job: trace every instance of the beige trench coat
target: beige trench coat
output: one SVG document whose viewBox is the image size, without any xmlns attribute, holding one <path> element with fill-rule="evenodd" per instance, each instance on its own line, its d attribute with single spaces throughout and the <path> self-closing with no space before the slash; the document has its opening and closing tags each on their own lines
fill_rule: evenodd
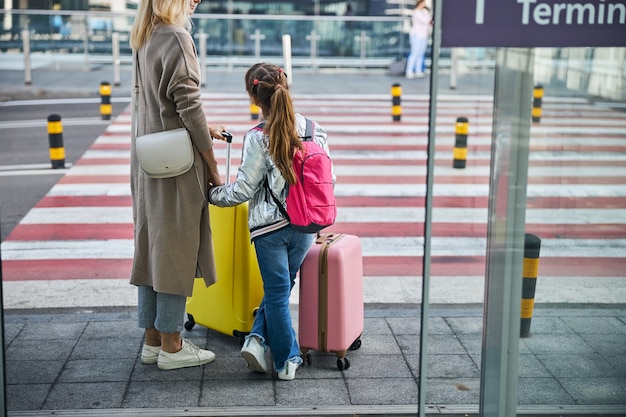
<svg viewBox="0 0 626 417">
<path fill-rule="evenodd" d="M 132 65 L 139 70 L 134 72 L 134 85 L 132 121 L 137 130 L 132 132 L 131 151 L 131 191 L 133 207 L 135 250 L 130 284 L 152 286 L 156 292 L 187 296 L 191 296 L 197 265 L 208 287 L 216 281 L 213 247 L 209 220 L 207 192 L 208 169 L 199 153 L 213 147 L 200 97 L 200 71 L 194 44 L 190 35 L 185 29 L 172 26 L 158 25 L 149 41 L 139 50 Z M 154 179 L 145 174 L 139 166 L 135 153 L 135 136 L 182 127 L 189 131 L 194 147 L 194 167 L 186 173 L 173 178 Z"/>
</svg>

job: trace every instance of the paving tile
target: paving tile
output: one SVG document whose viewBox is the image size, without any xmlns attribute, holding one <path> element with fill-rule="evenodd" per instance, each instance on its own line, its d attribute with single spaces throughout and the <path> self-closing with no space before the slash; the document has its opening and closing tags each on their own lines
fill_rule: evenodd
<svg viewBox="0 0 626 417">
<path fill-rule="evenodd" d="M 8 361 L 5 363 L 6 385 L 25 384 L 40 384 L 53 383 L 56 381 L 65 361 L 53 360 L 43 360 L 39 361 L 31 360 L 26 360 L 22 361 Z"/>
<path fill-rule="evenodd" d="M 445 405 L 466 404 L 478 404 L 480 397 L 480 378 L 429 378 L 427 382 L 426 391 L 426 404 L 441 404 Z"/>
<path fill-rule="evenodd" d="M 445 320 L 452 329 L 455 334 L 482 334 L 483 325 L 483 321 L 482 317 L 447 317 Z"/>
<path fill-rule="evenodd" d="M 134 341 L 135 340 L 143 339 L 144 333 L 143 329 L 139 328 L 136 320 L 126 320 L 124 321 L 90 321 L 85 328 L 81 338 L 92 339 L 110 338 L 111 336 L 115 336 L 117 338 L 128 338 Z"/>
<path fill-rule="evenodd" d="M 416 317 L 388 317 L 387 320 L 394 334 L 419 334 L 420 320 Z"/>
<path fill-rule="evenodd" d="M 313 379 L 302 379 L 296 373 L 296 379 L 292 381 L 286 381 L 276 380 L 275 384 L 276 400 L 276 405 L 281 406 L 308 406 L 319 405 L 322 400 L 325 405 L 349 405 L 351 396 L 348 392 L 344 379 L 329 379 L 325 380 Z"/>
<path fill-rule="evenodd" d="M 377 378 L 394 377 L 403 378 L 412 376 L 404 355 L 394 354 L 392 355 L 363 355 L 356 357 L 350 358 L 351 365 L 349 369 L 343 372 L 346 379 Z"/>
<path fill-rule="evenodd" d="M 441 317 L 430 317 L 428 325 L 428 334 L 431 335 L 435 334 L 444 335 L 449 335 L 453 334 L 453 329 L 449 325 L 445 319 Z"/>
<path fill-rule="evenodd" d="M 92 409 L 105 409 L 120 408 L 127 384 L 127 382 L 93 383 L 56 383 L 52 388 L 42 407 L 43 410 L 69 410 Z M 145 402 L 144 405 L 149 403 Z"/>
<path fill-rule="evenodd" d="M 394 338 L 383 335 L 365 335 L 361 338 L 362 342 L 360 349 L 354 351 L 350 351 L 350 356 L 362 354 L 400 354 L 400 348 Z"/>
<path fill-rule="evenodd" d="M 579 354 L 573 355 L 557 354 L 549 355 L 543 354 L 536 356 L 554 377 L 616 377 L 620 376 L 620 372 L 616 369 L 604 358 L 598 354 L 593 353 L 591 354 Z"/>
<path fill-rule="evenodd" d="M 579 336 L 574 334 L 562 335 L 540 334 L 536 334 L 528 338 L 521 339 L 523 344 L 534 354 L 546 354 L 557 353 L 561 354 L 574 353 L 578 354 L 593 353 L 593 348 L 588 344 Z"/>
<path fill-rule="evenodd" d="M 626 334 L 622 333 L 615 333 L 611 334 L 603 334 L 601 337 L 597 334 L 581 334 L 580 336 L 598 353 L 609 356 L 622 355 L 626 355 Z"/>
<path fill-rule="evenodd" d="M 207 380 L 203 381 L 199 407 L 261 406 L 272 406 L 276 405 L 274 388 L 274 382 L 270 379 L 261 379 L 246 378 L 244 385 L 241 380 Z M 297 378 L 301 378 L 298 373 Z"/>
<path fill-rule="evenodd" d="M 367 318 L 367 316 L 364 320 L 364 327 L 363 334 L 372 335 L 388 335 L 392 334 L 392 332 L 388 322 L 386 318 Z"/>
<path fill-rule="evenodd" d="M 186 407 L 198 407 L 201 391 L 199 381 L 134 381 L 128 384 L 128 388 L 122 402 L 121 407 L 126 408 L 142 408 L 147 407 L 164 409 Z"/>
<path fill-rule="evenodd" d="M 445 335 L 432 335 L 427 342 L 428 354 L 465 354 L 467 353 L 464 348 L 461 344 L 456 336 L 452 335 L 451 336 Z"/>
<path fill-rule="evenodd" d="M 122 358 L 137 358 L 140 354 L 143 342 L 138 339 L 118 338 L 108 338 L 92 339 L 81 337 L 70 355 L 70 360 L 85 359 L 102 359 L 109 358 L 113 359 Z"/>
<path fill-rule="evenodd" d="M 468 355 L 428 355 L 428 365 L 427 378 L 450 378 L 454 377 L 461 378 L 476 378 L 480 376 L 479 370 Z"/>
<path fill-rule="evenodd" d="M 7 361 L 16 360 L 20 361 L 25 360 L 31 360 L 35 361 L 42 360 L 53 360 L 64 361 L 69 357 L 77 340 L 66 339 L 68 340 L 51 340 L 47 341 L 39 340 L 24 340 L 18 338 L 9 346 L 5 353 Z"/>
<path fill-rule="evenodd" d="M 417 410 L 417 402 L 418 386 L 415 378 L 378 378 L 370 379 L 364 378 L 362 379 L 346 380 L 352 404 L 365 405 L 408 405 L 415 404 Z"/>
<path fill-rule="evenodd" d="M 25 411 L 38 410 L 42 407 L 43 403 L 47 396 L 53 384 L 42 384 L 27 384 L 7 385 L 6 392 L 7 410 L 14 411 Z"/>
<path fill-rule="evenodd" d="M 25 323 L 17 323 L 5 322 L 4 327 L 4 340 L 5 346 L 8 346 L 17 336 L 21 330 L 25 327 Z"/>
<path fill-rule="evenodd" d="M 571 405 L 576 403 L 568 393 L 559 383 L 555 378 L 519 378 L 518 383 L 518 404 L 523 405 Z"/>
<path fill-rule="evenodd" d="M 558 381 L 573 398 L 576 404 L 585 405 L 605 405 L 624 404 L 626 409 L 626 381 L 622 378 L 559 378 Z"/>
<path fill-rule="evenodd" d="M 420 340 L 418 335 L 399 335 L 395 337 L 399 347 L 404 354 L 419 353 Z"/>
<path fill-rule="evenodd" d="M 593 334 L 601 333 L 606 334 L 621 333 L 626 334 L 626 323 L 615 317 L 563 317 L 562 320 L 577 333 L 595 333 Z"/>
<path fill-rule="evenodd" d="M 71 383 L 76 382 L 80 383 L 89 382 L 116 382 L 129 381 L 135 359 L 126 359 L 121 358 L 116 360 L 104 359 L 84 359 L 67 361 L 59 377 L 59 382 Z"/>
<path fill-rule="evenodd" d="M 56 340 L 77 340 L 84 330 L 87 325 L 85 322 L 81 323 L 27 323 L 26 325 L 17 337 L 17 340 L 43 340 L 47 341 Z"/>
<path fill-rule="evenodd" d="M 535 355 L 529 354 L 519 354 L 518 371 L 518 376 L 522 378 L 528 378 L 532 377 L 537 378 L 549 378 L 553 376 L 539 359 Z"/>
<path fill-rule="evenodd" d="M 543 333 L 554 334 L 566 334 L 574 332 L 570 326 L 560 317 L 532 317 L 530 327 L 530 332 L 537 334 Z"/>
</svg>

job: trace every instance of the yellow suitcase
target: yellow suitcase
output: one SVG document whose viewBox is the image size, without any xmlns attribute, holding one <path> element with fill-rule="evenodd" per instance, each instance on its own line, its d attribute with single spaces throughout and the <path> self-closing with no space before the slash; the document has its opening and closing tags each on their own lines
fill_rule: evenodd
<svg viewBox="0 0 626 417">
<path fill-rule="evenodd" d="M 251 330 L 256 312 L 263 296 L 263 284 L 254 247 L 251 242 L 248 226 L 248 204 L 244 203 L 234 207 L 219 207 L 209 204 L 209 209 L 217 271 L 217 282 L 207 288 L 201 278 L 196 278 L 192 296 L 187 299 L 186 310 L 188 317 L 185 328 L 190 331 L 196 323 L 221 333 L 238 337 L 242 343 L 244 338 Z M 226 177 L 228 182 L 230 167 L 230 142 L 228 146 Z"/>
</svg>

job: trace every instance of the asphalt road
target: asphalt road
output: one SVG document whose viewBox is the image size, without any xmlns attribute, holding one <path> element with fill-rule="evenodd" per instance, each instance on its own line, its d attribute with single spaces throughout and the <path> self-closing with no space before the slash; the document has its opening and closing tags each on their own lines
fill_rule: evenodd
<svg viewBox="0 0 626 417">
<path fill-rule="evenodd" d="M 78 98 L 74 99 L 28 100 L 0 102 L 0 228 L 1 239 L 5 240 L 12 230 L 27 213 L 50 189 L 66 172 L 62 169 L 52 169 L 49 153 L 48 123 L 46 118 L 55 113 L 61 117 L 63 141 L 66 157 L 66 168 L 79 159 L 82 155 L 105 130 L 111 120 L 102 120 L 99 98 Z M 129 104 L 126 98 L 112 100 L 112 119 L 124 110 Z"/>
</svg>

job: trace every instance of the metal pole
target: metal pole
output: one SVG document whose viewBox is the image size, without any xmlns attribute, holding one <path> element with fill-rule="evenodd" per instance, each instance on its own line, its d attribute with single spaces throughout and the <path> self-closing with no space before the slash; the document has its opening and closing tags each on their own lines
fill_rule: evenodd
<svg viewBox="0 0 626 417">
<path fill-rule="evenodd" d="M 200 73 L 201 81 L 201 85 L 204 86 L 206 85 L 206 41 L 208 36 L 201 28 L 199 31 L 199 58 L 201 74 Z"/>
<path fill-rule="evenodd" d="M 23 47 L 24 55 L 24 82 L 27 86 L 32 84 L 32 72 L 30 50 L 30 38 L 28 30 L 22 30 Z"/>
<path fill-rule="evenodd" d="M 113 80 L 115 86 L 119 86 L 121 82 L 120 61 L 119 35 L 118 32 L 112 32 L 112 48 L 113 70 Z"/>
<path fill-rule="evenodd" d="M 290 87 L 293 83 L 292 58 L 291 40 L 291 36 L 289 34 L 285 34 L 282 36 L 283 52 L 283 68 L 287 75 L 288 76 L 287 81 Z"/>
<path fill-rule="evenodd" d="M 361 71 L 365 71 L 366 46 L 367 40 L 368 42 L 370 38 L 367 36 L 365 31 L 361 31 L 360 40 L 360 67 Z"/>
<path fill-rule="evenodd" d="M 449 88 L 452 89 L 456 89 L 457 85 L 458 63 L 458 48 L 452 48 L 451 51 L 451 58 L 450 79 L 450 83 Z"/>
<path fill-rule="evenodd" d="M 532 49 L 497 49 L 492 138 L 486 261 L 485 293 L 483 307 L 483 326 L 479 415 L 483 417 L 508 417 L 516 415 L 521 301 L 522 291 L 522 274 L 525 234 L 525 215 L 529 150 L 534 59 Z"/>
<path fill-rule="evenodd" d="M 418 409 L 419 417 L 424 417 L 426 410 L 426 389 L 427 385 L 428 341 L 430 270 L 431 261 L 430 255 L 432 228 L 433 183 L 435 160 L 435 140 L 437 105 L 438 81 L 438 71 L 441 37 L 440 29 L 441 25 L 441 0 L 435 0 L 433 5 L 434 17 L 434 29 L 432 33 L 432 55 L 430 80 L 428 138 L 427 153 L 427 169 L 425 203 L 424 236 L 422 293 L 419 355 L 420 359 L 418 401 Z"/>
<path fill-rule="evenodd" d="M 317 33 L 315 29 L 313 29 L 310 34 L 306 36 L 306 40 L 310 40 L 311 44 L 310 56 L 311 58 L 311 66 L 313 70 L 313 72 L 316 72 L 317 68 L 317 63 L 316 58 L 318 54 L 317 51 L 317 42 L 320 38 L 321 37 L 317 35 Z"/>
</svg>

